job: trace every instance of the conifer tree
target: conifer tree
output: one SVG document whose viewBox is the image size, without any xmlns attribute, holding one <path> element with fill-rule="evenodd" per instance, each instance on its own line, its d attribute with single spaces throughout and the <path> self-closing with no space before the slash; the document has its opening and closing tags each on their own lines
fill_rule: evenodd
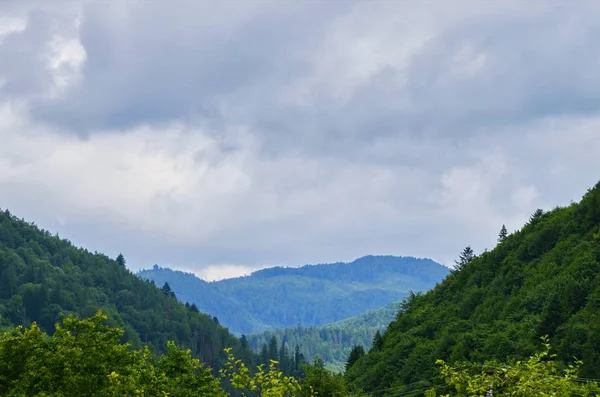
<svg viewBox="0 0 600 397">
<path fill-rule="evenodd" d="M 382 349 L 384 341 L 382 336 L 379 330 L 378 330 L 375 335 L 373 339 L 373 350 L 377 351 Z"/>
<path fill-rule="evenodd" d="M 471 247 L 467 246 L 461 253 L 458 261 L 455 261 L 456 265 L 454 271 L 453 269 L 453 273 L 457 273 L 463 269 L 472 261 L 475 256 L 473 251 Z"/>
<path fill-rule="evenodd" d="M 365 355 L 365 351 L 363 347 L 360 345 L 355 345 L 351 351 L 349 355 L 348 360 L 345 367 L 346 371 L 359 359 L 363 356 Z"/>
<path fill-rule="evenodd" d="M 117 257 L 116 260 L 117 263 L 121 266 L 125 267 L 126 263 L 126 261 L 121 252 Z"/>
<path fill-rule="evenodd" d="M 507 231 L 506 226 L 503 224 L 501 229 L 499 233 L 498 242 L 501 243 L 506 239 L 508 234 Z"/>
</svg>

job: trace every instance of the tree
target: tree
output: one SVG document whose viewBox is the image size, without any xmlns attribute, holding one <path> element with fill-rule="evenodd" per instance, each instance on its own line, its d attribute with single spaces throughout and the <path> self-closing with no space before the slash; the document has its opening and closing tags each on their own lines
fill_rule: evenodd
<svg viewBox="0 0 600 397">
<path fill-rule="evenodd" d="M 359 359 L 363 356 L 365 355 L 365 351 L 362 345 L 355 345 L 352 349 L 349 355 L 345 368 L 347 370 Z"/>
<path fill-rule="evenodd" d="M 382 336 L 379 330 L 374 335 L 372 347 L 374 351 L 378 351 L 382 349 L 384 341 Z"/>
<path fill-rule="evenodd" d="M 504 224 L 503 224 L 501 229 L 499 233 L 498 242 L 501 243 L 507 238 L 508 233 L 506 228 Z"/>
<path fill-rule="evenodd" d="M 569 365 L 561 372 L 554 361 L 555 355 L 550 353 L 551 346 L 548 341 L 548 337 L 542 337 L 543 349 L 540 353 L 536 353 L 527 360 L 504 363 L 492 362 L 486 362 L 483 366 L 466 363 L 452 366 L 439 359 L 437 363 L 441 368 L 441 372 L 449 386 L 457 392 L 456 396 L 483 396 L 491 395 L 495 397 L 510 396 L 597 396 L 600 391 L 600 386 L 594 381 L 581 380 L 577 378 L 577 373 L 582 363 L 578 361 Z M 430 396 L 435 396 L 434 392 L 429 392 Z"/>
<path fill-rule="evenodd" d="M 246 349 L 250 346 L 249 345 L 247 338 L 245 334 L 242 334 L 240 338 L 240 344 L 242 349 Z"/>
<path fill-rule="evenodd" d="M 64 318 L 63 324 L 57 324 L 55 333 L 50 337 L 34 323 L 28 328 L 18 327 L 0 335 L 0 396 L 80 396 L 85 397 L 98 396 L 102 397 L 115 396 L 201 396 L 222 397 L 226 396 L 218 382 L 198 360 L 191 358 L 191 351 L 181 349 L 172 342 L 168 342 L 166 354 L 157 357 L 150 353 L 149 349 L 135 350 L 128 344 L 121 344 L 123 330 L 106 325 L 107 316 L 99 312 L 91 318 L 80 320 L 72 316 Z"/>
<path fill-rule="evenodd" d="M 225 350 L 227 357 L 227 361 L 224 369 L 220 370 L 221 378 L 229 381 L 234 388 L 246 391 L 250 391 L 253 395 L 264 397 L 290 397 L 294 396 L 299 392 L 301 388 L 298 382 L 295 378 L 288 376 L 284 376 L 282 372 L 278 370 L 277 366 L 278 362 L 272 359 L 267 368 L 262 364 L 258 366 L 257 371 L 252 375 L 247 366 L 240 360 L 235 359 L 229 348 Z"/>
<path fill-rule="evenodd" d="M 123 267 L 125 267 L 126 263 L 126 261 L 121 252 L 117 257 L 116 260 L 117 264 L 118 264 Z"/>
<path fill-rule="evenodd" d="M 475 256 L 473 251 L 471 247 L 467 245 L 461 253 L 458 261 L 455 261 L 456 265 L 454 270 L 453 273 L 459 272 L 460 271 L 466 267 L 472 261 Z"/>
<path fill-rule="evenodd" d="M 302 383 L 302 388 L 299 394 L 302 397 L 308 397 L 316 395 L 319 397 L 341 397 L 346 396 L 346 392 L 343 375 L 339 374 L 335 374 L 325 369 L 323 359 L 315 358 L 312 365 L 304 365 L 305 377 Z"/>
<path fill-rule="evenodd" d="M 279 360 L 279 354 L 277 344 L 277 340 L 275 336 L 272 336 L 269 342 L 268 349 L 268 356 L 270 360 L 275 360 L 275 361 Z"/>
<path fill-rule="evenodd" d="M 168 296 L 175 297 L 175 293 L 172 290 L 168 282 L 165 282 L 161 289 L 161 290 L 164 294 Z"/>
</svg>

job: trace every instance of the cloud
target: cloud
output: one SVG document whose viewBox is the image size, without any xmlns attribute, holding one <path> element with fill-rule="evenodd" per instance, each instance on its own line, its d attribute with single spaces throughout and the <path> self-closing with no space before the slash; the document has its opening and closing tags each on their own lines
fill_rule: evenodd
<svg viewBox="0 0 600 397">
<path fill-rule="evenodd" d="M 116 255 L 121 250 L 133 268 L 159 263 L 206 273 L 210 279 L 272 263 L 293 265 L 351 259 L 367 253 L 383 253 L 428 256 L 449 264 L 467 243 L 479 250 L 492 246 L 502 223 L 516 230 L 536 207 L 550 208 L 577 198 L 600 176 L 597 160 L 600 80 L 598 73 L 597 19 L 600 8 L 594 2 L 573 8 L 558 2 L 526 3 L 511 1 L 498 3 L 463 1 L 437 5 L 401 2 L 287 3 L 212 3 L 177 0 L 144 2 L 69 1 L 60 7 L 51 2 L 2 2 L 0 8 L 0 81 L 0 205 L 56 231 L 82 245 Z M 232 267 L 214 267 L 223 263 L 233 263 Z"/>
</svg>

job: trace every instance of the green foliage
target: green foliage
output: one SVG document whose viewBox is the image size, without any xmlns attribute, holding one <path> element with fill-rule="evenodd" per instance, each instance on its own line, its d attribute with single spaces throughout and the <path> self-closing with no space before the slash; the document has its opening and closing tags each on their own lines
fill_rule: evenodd
<svg viewBox="0 0 600 397">
<path fill-rule="evenodd" d="M 137 348 L 147 344 L 153 352 L 167 352 L 167 341 L 172 340 L 191 350 L 194 357 L 199 357 L 205 363 L 216 370 L 222 365 L 225 359 L 222 349 L 229 346 L 234 348 L 239 357 L 248 357 L 252 355 L 249 349 L 241 349 L 237 340 L 226 329 L 215 324 L 212 318 L 199 312 L 194 306 L 185 307 L 170 294 L 166 294 L 150 282 L 138 278 L 124 267 L 125 259 L 121 254 L 114 260 L 104 255 L 75 247 L 68 241 L 52 235 L 30 223 L 18 219 L 7 211 L 0 211 L 0 329 L 16 325 L 30 326 L 34 320 L 42 331 L 53 332 L 54 324 L 61 319 L 61 314 L 76 314 L 82 317 L 93 316 L 99 308 L 109 315 L 110 324 L 124 329 L 123 339 Z"/>
<path fill-rule="evenodd" d="M 543 337 L 543 350 L 524 361 L 514 361 L 506 363 L 487 362 L 482 366 L 470 364 L 449 365 L 442 360 L 438 360 L 437 364 L 441 366 L 441 372 L 445 378 L 447 384 L 456 392 L 455 396 L 476 396 L 491 395 L 499 397 L 506 396 L 526 397 L 535 396 L 600 396 L 600 388 L 596 382 L 577 378 L 577 373 L 582 362 L 577 360 L 561 371 L 554 361 L 555 355 L 550 353 L 550 345 L 547 337 Z"/>
<path fill-rule="evenodd" d="M 79 320 L 73 316 L 65 317 L 62 325 L 57 325 L 54 334 L 48 337 L 35 323 L 27 328 L 19 327 L 0 334 L 0 395 L 5 396 L 146 396 L 225 396 L 218 382 L 202 364 L 191 356 L 191 351 L 179 348 L 172 342 L 168 344 L 167 352 L 156 359 L 147 348 L 135 350 L 128 344 L 121 344 L 123 330 L 110 327 L 106 323 L 107 317 L 100 312 L 91 318 Z"/>
<path fill-rule="evenodd" d="M 358 361 L 360 358 L 366 354 L 364 349 L 362 346 L 358 345 L 353 347 L 348 357 L 348 360 L 345 366 L 346 371 L 354 365 L 354 363 Z"/>
<path fill-rule="evenodd" d="M 297 394 L 301 397 L 309 397 L 315 395 L 319 397 L 342 397 L 347 395 L 345 388 L 344 377 L 340 374 L 333 373 L 325 369 L 323 361 L 317 358 L 315 358 L 312 365 L 305 365 L 304 369 L 305 373 L 305 377 L 302 383 L 302 390 Z"/>
<path fill-rule="evenodd" d="M 449 363 L 464 361 L 479 363 L 492 360 L 525 360 L 539 350 L 539 337 L 549 335 L 555 348 L 557 368 L 563 369 L 575 363 L 573 357 L 583 360 L 579 375 L 585 378 L 600 378 L 600 183 L 586 194 L 580 203 L 546 212 L 536 211 L 522 229 L 509 235 L 493 249 L 471 259 L 461 270 L 450 275 L 430 292 L 407 299 L 397 317 L 389 326 L 383 336 L 383 349 L 373 349 L 353 365 L 346 373 L 347 386 L 352 390 L 387 390 L 393 387 L 395 393 L 423 390 L 445 384 L 433 364 L 439 358 Z"/>
<path fill-rule="evenodd" d="M 248 335 L 248 342 L 254 351 L 259 352 L 263 345 L 268 343 L 274 335 L 280 343 L 285 340 L 288 346 L 299 346 L 302 355 L 310 362 L 316 357 L 324 360 L 327 369 L 337 372 L 343 372 L 349 355 L 354 346 L 359 345 L 367 349 L 370 348 L 377 332 L 382 332 L 395 317 L 400 307 L 400 302 L 396 302 L 379 309 L 362 314 L 358 316 L 320 327 L 304 327 L 300 326 L 273 331 L 268 331 L 261 334 Z"/>
<path fill-rule="evenodd" d="M 377 309 L 391 302 L 399 301 L 405 297 L 409 290 L 428 290 L 449 273 L 447 268 L 431 260 L 406 257 L 380 256 L 367 256 L 348 263 L 310 265 L 297 268 L 276 267 L 255 272 L 249 276 L 208 283 L 191 274 L 156 267 L 137 273 L 142 277 L 154 281 L 158 286 L 168 282 L 180 301 L 195 303 L 201 311 L 217 316 L 222 323 L 234 332 L 248 335 L 269 330 L 302 326 L 321 326 Z"/>
<path fill-rule="evenodd" d="M 225 351 L 227 355 L 227 361 L 224 368 L 220 372 L 223 379 L 227 379 L 232 385 L 236 389 L 244 390 L 244 397 L 248 391 L 252 396 L 273 397 L 289 397 L 294 396 L 302 389 L 296 379 L 292 377 L 284 375 L 277 367 L 278 362 L 271 359 L 266 371 L 263 364 L 258 365 L 256 373 L 252 374 L 249 368 L 240 360 L 235 358 L 228 347 Z"/>
</svg>

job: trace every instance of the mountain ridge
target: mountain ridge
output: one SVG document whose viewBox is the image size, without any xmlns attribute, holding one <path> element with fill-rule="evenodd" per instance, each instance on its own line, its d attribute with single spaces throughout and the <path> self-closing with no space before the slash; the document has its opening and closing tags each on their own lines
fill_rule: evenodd
<svg viewBox="0 0 600 397">
<path fill-rule="evenodd" d="M 399 257 L 388 255 L 368 255 L 347 263 L 305 265 L 300 267 L 285 267 L 279 266 L 258 270 L 249 275 L 210 282 L 202 280 L 193 274 L 156 266 L 150 269 L 140 270 L 136 275 L 154 281 L 158 286 L 167 282 L 181 301 L 195 303 L 200 310 L 217 317 L 221 323 L 237 334 L 250 334 L 299 325 L 308 326 L 321 326 L 385 306 L 389 303 L 403 299 L 412 290 L 421 291 L 430 289 L 450 272 L 448 268 L 427 258 Z"/>
</svg>

